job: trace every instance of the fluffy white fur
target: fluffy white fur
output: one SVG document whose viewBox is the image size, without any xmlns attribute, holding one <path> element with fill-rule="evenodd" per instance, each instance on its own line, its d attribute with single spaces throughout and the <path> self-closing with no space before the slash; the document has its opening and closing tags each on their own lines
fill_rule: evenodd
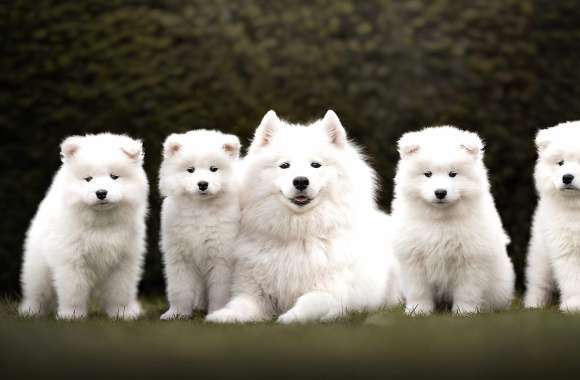
<svg viewBox="0 0 580 380">
<path fill-rule="evenodd" d="M 541 131 L 537 135 L 536 142 L 539 156 L 535 168 L 535 177 L 536 187 L 539 194 L 539 201 L 535 214 L 532 229 L 532 235 L 529 248 L 526 273 L 527 291 L 525 298 L 525 306 L 531 308 L 543 307 L 548 303 L 553 291 L 557 288 L 560 292 L 560 309 L 564 311 L 580 312 L 580 148 L 577 143 L 580 139 L 580 121 L 561 124 Z M 572 176 L 566 180 L 565 176 Z"/>
<path fill-rule="evenodd" d="M 165 274 L 167 286 L 167 295 L 170 305 L 169 310 L 160 319 L 188 318 L 194 309 L 207 309 L 211 312 L 223 307 L 230 297 L 233 262 L 232 246 L 238 232 L 240 215 L 236 169 L 241 144 L 236 136 L 223 134 L 217 131 L 197 130 L 182 134 L 174 134 L 168 137 L 164 145 L 164 158 L 160 171 L 160 191 L 165 198 L 163 202 L 161 224 L 161 247 L 164 254 Z"/>
<path fill-rule="evenodd" d="M 26 316 L 43 315 L 50 311 L 57 300 L 57 317 L 63 319 L 84 318 L 87 314 L 90 295 L 94 293 L 110 318 L 133 319 L 140 315 L 141 309 L 137 299 L 137 286 L 140 278 L 145 250 L 145 220 L 147 209 L 148 184 L 145 172 L 142 167 L 143 153 L 141 142 L 125 136 L 106 134 L 68 137 L 61 145 L 62 166 L 57 173 L 47 194 L 41 203 L 27 234 L 21 280 L 23 293 L 23 301 L 19 308 L 20 314 Z M 103 190 L 108 191 L 104 199 L 99 199 L 96 193 Z"/>
<path fill-rule="evenodd" d="M 393 202 L 394 250 L 400 262 L 407 314 L 431 314 L 440 303 L 451 304 L 453 312 L 463 314 L 508 308 L 513 297 L 514 285 L 513 267 L 505 249 L 510 240 L 505 233 L 491 194 L 486 171 L 483 161 L 483 143 L 476 134 L 451 127 L 435 127 L 403 135 L 399 142 L 400 159 L 395 180 L 395 198 Z M 444 190 L 448 193 L 440 200 L 435 194 L 435 190 Z"/>
<path fill-rule="evenodd" d="M 396 304 L 399 300 L 398 266 L 390 248 L 388 217 L 378 211 L 375 202 L 375 176 L 357 148 L 347 140 L 346 133 L 335 113 L 330 110 L 324 118 L 309 125 L 291 125 L 281 120 L 271 111 L 266 114 L 258 128 L 244 163 L 245 168 L 241 189 L 242 214 L 240 235 L 235 245 L 238 259 L 234 276 L 233 298 L 224 308 L 209 315 L 207 321 L 226 323 L 264 321 L 278 315 L 278 323 L 288 323 L 335 319 L 347 311 L 379 308 Z M 308 186 L 303 188 L 304 178 L 308 179 Z"/>
</svg>

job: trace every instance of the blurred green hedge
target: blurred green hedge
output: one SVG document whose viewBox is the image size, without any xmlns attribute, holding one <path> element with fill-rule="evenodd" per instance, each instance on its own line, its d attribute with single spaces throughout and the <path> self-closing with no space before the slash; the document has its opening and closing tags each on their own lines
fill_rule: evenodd
<svg viewBox="0 0 580 380">
<path fill-rule="evenodd" d="M 537 128 L 580 117 L 580 8 L 575 0 L 543 1 L 505 0 L 398 0 L 200 1 L 89 0 L 81 1 L 17 0 L 0 4 L 0 166 L 0 201 L 3 211 L 0 233 L 0 294 L 17 294 L 23 240 L 28 223 L 59 165 L 58 144 L 69 134 L 108 131 L 125 133 L 145 139 L 147 171 L 155 187 L 162 139 L 170 133 L 195 128 L 216 128 L 248 138 L 268 108 L 295 122 L 321 117 L 328 108 L 336 110 L 352 137 L 366 147 L 384 183 L 381 205 L 389 209 L 396 156 L 395 141 L 405 131 L 436 124 L 453 124 L 479 132 L 487 141 L 487 158 L 498 206 L 513 241 L 510 251 L 518 270 L 520 282 L 535 197 L 531 175 L 535 156 L 532 140 Z M 142 286 L 146 292 L 161 292 L 163 285 L 158 247 L 159 196 L 152 190 L 147 269 Z"/>
</svg>

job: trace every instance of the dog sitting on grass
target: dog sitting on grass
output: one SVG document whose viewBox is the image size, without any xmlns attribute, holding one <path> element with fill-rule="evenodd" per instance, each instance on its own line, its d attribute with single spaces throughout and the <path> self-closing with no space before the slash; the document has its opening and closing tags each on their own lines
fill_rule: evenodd
<svg viewBox="0 0 580 380">
<path fill-rule="evenodd" d="M 161 246 L 163 253 L 169 310 L 162 315 L 161 319 L 189 318 L 194 310 L 207 310 L 211 312 L 223 307 L 230 298 L 232 272 L 234 263 L 233 254 L 233 244 L 238 232 L 240 215 L 237 180 L 237 171 L 240 143 L 236 136 L 208 130 L 196 130 L 183 134 L 174 134 L 168 137 L 164 144 L 164 158 L 161 166 L 159 188 L 164 197 L 161 220 Z"/>
<path fill-rule="evenodd" d="M 553 293 L 557 288 L 560 292 L 560 310 L 568 312 L 580 312 L 580 145 L 580 122 L 576 121 L 539 131 L 536 140 L 538 158 L 535 169 L 535 177 L 536 187 L 539 194 L 539 201 L 534 217 L 527 261 L 526 276 L 527 290 L 524 302 L 527 308 L 540 308 L 547 305 Z"/>
<path fill-rule="evenodd" d="M 476 134 L 451 127 L 437 127 L 404 134 L 397 145 L 401 156 L 395 179 L 395 197 L 393 202 L 394 250 L 400 262 L 407 314 L 431 314 L 438 304 L 452 304 L 453 313 L 465 314 L 509 308 L 514 292 L 514 270 L 506 251 L 509 239 L 505 233 L 491 193 L 483 158 L 483 143 Z"/>
<path fill-rule="evenodd" d="M 61 145 L 62 166 L 56 174 L 46 196 L 41 203 L 28 231 L 24 249 L 24 259 L 21 277 L 23 298 L 19 311 L 22 316 L 46 315 L 57 303 L 57 317 L 61 319 L 79 319 L 87 316 L 90 296 L 94 295 L 110 318 L 134 319 L 140 316 L 141 308 L 137 300 L 137 286 L 141 275 L 145 246 L 145 219 L 147 211 L 148 183 L 143 167 L 143 151 L 141 142 L 122 135 L 101 134 L 69 137 Z"/>
</svg>

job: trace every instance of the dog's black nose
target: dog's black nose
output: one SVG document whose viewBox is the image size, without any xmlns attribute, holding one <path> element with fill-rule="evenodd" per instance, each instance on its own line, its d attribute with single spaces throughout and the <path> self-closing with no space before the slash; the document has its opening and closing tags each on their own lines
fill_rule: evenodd
<svg viewBox="0 0 580 380">
<path fill-rule="evenodd" d="M 204 181 L 200 181 L 199 183 L 198 181 L 198 186 L 201 191 L 203 191 L 207 190 L 208 186 L 209 186 L 208 182 Z"/>
<path fill-rule="evenodd" d="M 100 189 L 102 190 L 97 190 L 95 194 L 96 194 L 96 197 L 100 200 L 104 200 L 107 196 L 108 193 L 107 190 Z"/>
<path fill-rule="evenodd" d="M 301 176 L 299 177 L 294 178 L 293 183 L 294 187 L 300 191 L 303 191 L 308 187 L 309 183 L 309 179 L 306 177 Z"/>
<path fill-rule="evenodd" d="M 562 180 L 564 184 L 568 185 L 572 183 L 575 177 L 571 174 L 565 174 L 564 176 L 563 174 Z"/>
<path fill-rule="evenodd" d="M 447 194 L 447 190 L 443 189 L 438 189 L 434 192 L 437 199 L 441 200 L 445 198 Z"/>
</svg>

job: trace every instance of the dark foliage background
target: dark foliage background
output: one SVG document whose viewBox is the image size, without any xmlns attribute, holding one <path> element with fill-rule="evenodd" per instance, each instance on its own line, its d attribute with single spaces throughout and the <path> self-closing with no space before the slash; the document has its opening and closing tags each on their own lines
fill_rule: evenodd
<svg viewBox="0 0 580 380">
<path fill-rule="evenodd" d="M 513 242 L 509 250 L 517 266 L 520 284 L 531 215 L 535 204 L 532 176 L 534 154 L 533 139 L 536 129 L 580 117 L 580 8 L 576 0 L 394 0 L 202 1 L 87 0 L 83 1 L 19 0 L 0 4 L 0 203 L 3 215 L 0 221 L 0 294 L 17 294 L 23 239 L 28 223 L 59 165 L 58 145 L 69 134 L 108 131 L 125 133 L 145 139 L 147 171 L 155 187 L 161 142 L 168 133 L 196 128 L 217 128 L 248 138 L 264 113 L 271 108 L 292 121 L 304 121 L 322 116 L 328 107 L 336 110 L 352 137 L 367 149 L 384 183 L 381 205 L 388 210 L 392 193 L 393 170 L 397 159 L 395 143 L 402 132 L 430 125 L 450 123 L 479 132 L 487 141 L 487 161 L 498 206 Z M 164 290 L 157 244 L 159 197 L 152 191 L 147 267 L 142 286 L 147 293 Z"/>
</svg>

